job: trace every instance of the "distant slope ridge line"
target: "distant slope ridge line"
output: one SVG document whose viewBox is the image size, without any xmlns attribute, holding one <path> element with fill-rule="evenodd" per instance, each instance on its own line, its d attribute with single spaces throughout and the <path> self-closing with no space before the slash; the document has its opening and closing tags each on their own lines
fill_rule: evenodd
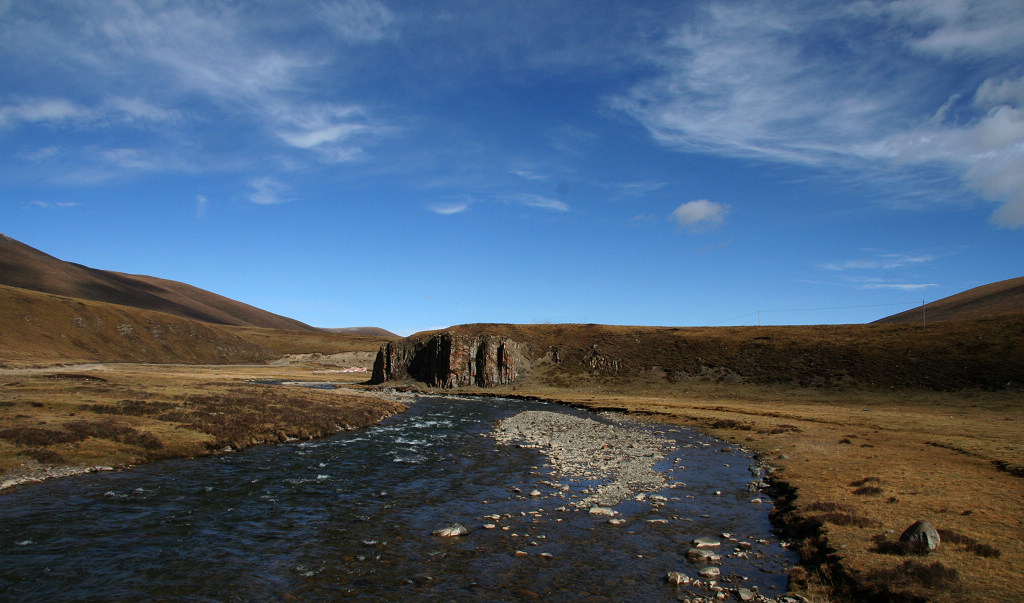
<svg viewBox="0 0 1024 603">
<path fill-rule="evenodd" d="M 924 305 L 923 309 L 919 307 L 892 315 L 874 322 L 881 323 L 919 323 L 924 320 L 930 322 L 985 319 L 1024 314 L 1024 277 L 1018 277 L 980 286 Z"/>
<path fill-rule="evenodd" d="M 240 326 L 253 326 L 276 329 L 310 331 L 318 329 L 304 323 L 180 282 L 144 275 L 134 275 L 92 268 L 58 259 L 4 235 L 0 235 L 0 284 L 50 294 L 152 310 L 209 323 Z"/>
</svg>

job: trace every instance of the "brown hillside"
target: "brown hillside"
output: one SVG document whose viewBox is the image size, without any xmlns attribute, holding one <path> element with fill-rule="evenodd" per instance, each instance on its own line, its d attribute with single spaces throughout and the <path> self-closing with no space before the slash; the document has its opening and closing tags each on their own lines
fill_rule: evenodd
<svg viewBox="0 0 1024 603">
<path fill-rule="evenodd" d="M 116 304 L 160 312 L 216 324 L 256 326 L 269 328 L 299 330 L 316 330 L 309 325 L 179 282 L 147 276 L 126 274 L 92 268 L 60 260 L 0 234 L 0 285 L 4 285 L 63 296 Z"/>
<path fill-rule="evenodd" d="M 17 365 L 100 361 L 161 363 L 176 362 L 217 364 L 262 362 L 279 356 L 275 352 L 232 333 L 225 327 L 203 323 L 168 314 L 108 303 L 69 298 L 0 284 L 0 365 Z"/>
<path fill-rule="evenodd" d="M 1024 276 L 981 286 L 926 304 L 924 309 L 916 308 L 875 321 L 879 323 L 917 323 L 939 321 L 968 320 L 984 319 L 1016 315 L 1024 315 Z"/>
<path fill-rule="evenodd" d="M 367 336 L 381 338 L 399 338 L 399 336 L 382 328 L 376 327 L 346 327 L 344 328 L 324 328 L 323 331 L 342 334 L 362 336 Z"/>
</svg>

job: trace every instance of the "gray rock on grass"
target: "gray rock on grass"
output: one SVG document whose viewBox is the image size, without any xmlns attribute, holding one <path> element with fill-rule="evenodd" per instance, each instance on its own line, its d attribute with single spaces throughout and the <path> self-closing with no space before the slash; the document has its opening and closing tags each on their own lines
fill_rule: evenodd
<svg viewBox="0 0 1024 603">
<path fill-rule="evenodd" d="M 904 531 L 899 538 L 899 543 L 907 547 L 915 553 L 924 554 L 932 552 L 938 548 L 940 544 L 940 537 L 937 531 L 929 521 L 925 520 L 918 520 Z"/>
</svg>

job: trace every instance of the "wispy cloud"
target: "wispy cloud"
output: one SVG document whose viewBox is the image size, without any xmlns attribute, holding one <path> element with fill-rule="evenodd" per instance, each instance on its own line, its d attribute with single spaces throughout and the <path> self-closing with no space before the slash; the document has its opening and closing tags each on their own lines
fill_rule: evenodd
<svg viewBox="0 0 1024 603">
<path fill-rule="evenodd" d="M 335 36 L 348 43 L 361 43 L 377 41 L 388 36 L 396 19 L 393 13 L 381 3 L 373 0 L 350 0 L 346 2 L 322 3 L 318 10 L 324 22 L 330 29 Z"/>
<path fill-rule="evenodd" d="M 863 289 L 892 289 L 906 291 L 910 291 L 939 286 L 934 283 L 874 283 L 872 284 L 865 284 L 860 287 Z"/>
<path fill-rule="evenodd" d="M 247 197 L 252 202 L 261 205 L 273 205 L 287 202 L 291 200 L 290 194 L 290 190 L 287 186 L 275 179 L 270 177 L 261 177 L 249 181 L 248 186 L 251 189 Z"/>
<path fill-rule="evenodd" d="M 76 202 L 55 202 L 33 201 L 22 203 L 24 205 L 42 208 L 57 208 L 59 209 L 75 207 L 80 204 Z"/>
<path fill-rule="evenodd" d="M 661 73 L 641 81 L 626 93 L 611 99 L 611 106 L 641 122 L 655 140 L 675 148 L 813 166 L 842 168 L 869 178 L 902 171 L 912 179 L 914 166 L 945 166 L 979 196 L 1003 204 L 992 217 L 996 225 L 1024 227 L 1024 114 L 1021 109 L 1019 65 L 1024 58 L 1024 4 L 995 0 L 930 2 L 907 0 L 889 3 L 856 2 L 843 6 L 810 2 L 781 5 L 773 2 L 708 5 L 699 18 L 680 27 L 646 57 Z M 976 69 L 978 56 L 985 56 L 989 79 L 976 89 L 949 90 L 948 69 Z M 821 40 L 839 41 L 825 47 Z"/>
<path fill-rule="evenodd" d="M 0 106 L 0 126 L 14 126 L 20 123 L 51 123 L 90 119 L 94 113 L 88 109 L 65 99 L 55 98 L 26 99 L 17 104 L 4 106 Z"/>
<path fill-rule="evenodd" d="M 167 4 L 125 0 L 114 3 L 79 3 L 72 12 L 64 2 L 40 1 L 36 11 L 13 5 L 0 34 L 0 51 L 68 75 L 69 87 L 78 85 L 76 98 L 95 99 L 87 104 L 59 98 L 0 99 L 0 129 L 29 124 L 70 124 L 99 131 L 111 127 L 144 128 L 151 133 L 155 124 L 174 124 L 160 131 L 165 156 L 177 151 L 182 160 L 153 164 L 152 169 L 172 169 L 191 163 L 204 136 L 184 137 L 181 132 L 209 129 L 209 121 L 228 121 L 254 138 L 260 135 L 279 141 L 283 152 L 292 151 L 328 164 L 359 159 L 367 146 L 393 130 L 370 117 L 367 108 L 344 101 L 346 87 L 336 85 L 331 95 L 323 96 L 325 88 L 308 85 L 312 77 L 337 78 L 329 69 L 340 53 L 357 51 L 350 46 L 372 43 L 392 35 L 395 16 L 377 0 L 322 1 L 306 13 L 272 3 L 244 7 L 198 3 Z M 245 157 L 248 146 L 238 145 L 232 152 Z"/>
<path fill-rule="evenodd" d="M 525 206 L 543 209 L 560 212 L 566 212 L 570 210 L 570 206 L 565 202 L 545 196 L 533 194 L 521 194 L 513 197 L 513 201 Z"/>
<path fill-rule="evenodd" d="M 452 215 L 464 212 L 468 210 L 469 206 L 469 202 L 454 202 L 452 203 L 445 203 L 433 205 L 428 208 L 431 211 L 440 215 Z"/>
<path fill-rule="evenodd" d="M 927 263 L 936 260 L 935 256 L 929 254 L 921 255 L 913 255 L 888 253 L 869 258 L 863 258 L 823 264 L 819 267 L 826 270 L 833 271 L 862 270 L 888 270 Z"/>
<path fill-rule="evenodd" d="M 206 196 L 202 195 L 197 195 L 195 199 L 196 215 L 197 218 L 201 218 L 205 217 L 208 200 Z"/>
<path fill-rule="evenodd" d="M 672 212 L 671 217 L 678 225 L 692 231 L 704 228 L 713 228 L 723 223 L 725 216 L 729 210 L 729 206 L 705 199 L 701 199 L 681 204 Z"/>
</svg>

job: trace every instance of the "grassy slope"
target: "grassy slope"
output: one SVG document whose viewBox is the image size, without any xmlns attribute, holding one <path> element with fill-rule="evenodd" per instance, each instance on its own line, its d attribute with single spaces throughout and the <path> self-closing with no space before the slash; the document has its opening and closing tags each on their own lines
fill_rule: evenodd
<svg viewBox="0 0 1024 603">
<path fill-rule="evenodd" d="M 0 284 L 68 297 L 118 304 L 167 313 L 200 321 L 221 324 L 248 325 L 282 329 L 313 330 L 309 325 L 179 282 L 147 276 L 132 275 L 96 269 L 60 260 L 0 234 Z"/>
<path fill-rule="evenodd" d="M 955 320 L 967 320 L 1019 315 L 1024 311 L 1024 276 L 981 286 L 928 304 L 923 308 L 905 311 L 882 319 L 876 322 L 883 323 L 897 322 L 916 323 Z"/>
<path fill-rule="evenodd" d="M 202 323 L 168 314 L 112 304 L 82 300 L 0 285 L 0 364 L 35 364 L 81 362 L 129 362 L 248 363 L 264 361 L 278 356 L 269 349 L 242 338 L 220 326 Z"/>
</svg>

